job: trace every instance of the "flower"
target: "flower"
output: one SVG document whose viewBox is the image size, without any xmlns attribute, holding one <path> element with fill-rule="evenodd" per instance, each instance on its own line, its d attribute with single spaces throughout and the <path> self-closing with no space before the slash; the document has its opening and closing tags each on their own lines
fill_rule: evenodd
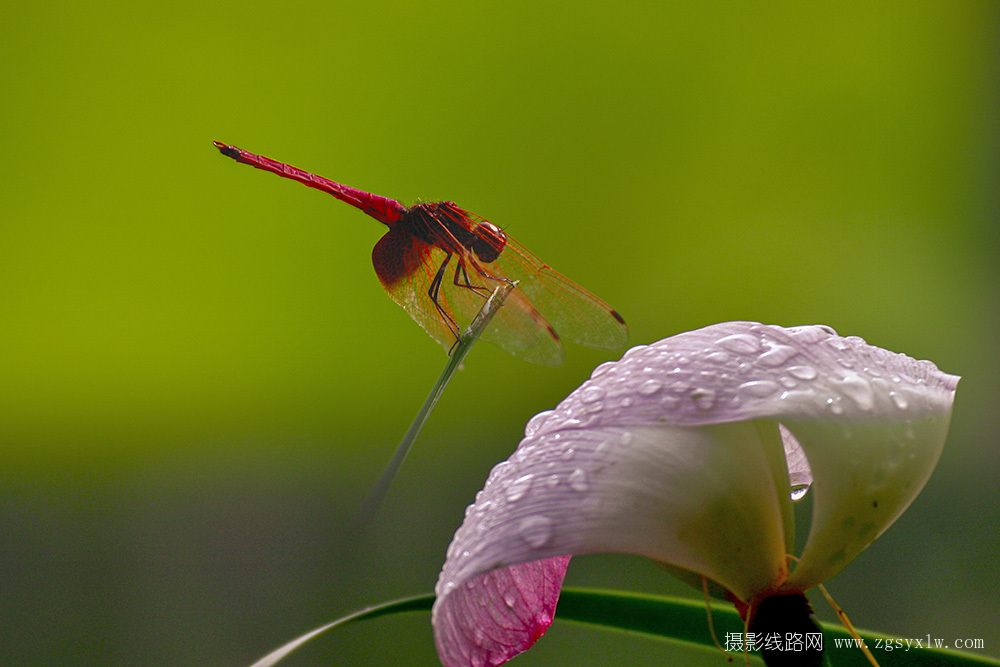
<svg viewBox="0 0 1000 667">
<path fill-rule="evenodd" d="M 532 418 L 514 455 L 494 468 L 450 545 L 437 587 L 432 619 L 439 656 L 446 667 L 498 665 L 530 647 L 551 624 L 570 555 L 601 551 L 646 555 L 699 585 L 703 576 L 713 590 L 749 610 L 771 596 L 799 594 L 833 577 L 893 523 L 924 486 L 939 458 L 945 440 L 958 377 L 940 372 L 933 363 L 890 352 L 821 326 L 785 327 L 730 321 L 631 349 L 620 361 L 598 366 L 590 379 L 552 410 Z M 810 536 L 797 562 L 788 563 L 794 546 L 792 499 L 810 486 L 815 495 Z"/>
</svg>

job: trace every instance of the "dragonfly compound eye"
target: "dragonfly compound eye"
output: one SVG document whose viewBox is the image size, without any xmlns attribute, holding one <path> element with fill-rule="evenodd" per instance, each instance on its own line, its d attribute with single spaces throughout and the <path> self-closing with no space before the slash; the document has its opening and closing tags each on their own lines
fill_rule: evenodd
<svg viewBox="0 0 1000 667">
<path fill-rule="evenodd" d="M 485 221 L 477 225 L 474 231 L 475 236 L 472 245 L 472 249 L 478 258 L 482 261 L 488 263 L 495 261 L 501 254 L 507 242 L 507 237 L 501 229 L 491 223 Z"/>
</svg>

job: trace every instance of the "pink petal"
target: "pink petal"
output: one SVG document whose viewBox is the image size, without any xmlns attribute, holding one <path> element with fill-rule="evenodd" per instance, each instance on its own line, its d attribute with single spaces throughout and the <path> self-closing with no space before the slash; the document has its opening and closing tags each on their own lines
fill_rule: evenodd
<svg viewBox="0 0 1000 667">
<path fill-rule="evenodd" d="M 445 667 L 482 667 L 499 665 L 532 646 L 552 623 L 569 556 L 561 556 L 490 571 L 469 580 L 462 585 L 439 584 L 438 599 L 433 611 L 433 624 L 436 629 L 435 639 L 439 655 Z"/>
</svg>

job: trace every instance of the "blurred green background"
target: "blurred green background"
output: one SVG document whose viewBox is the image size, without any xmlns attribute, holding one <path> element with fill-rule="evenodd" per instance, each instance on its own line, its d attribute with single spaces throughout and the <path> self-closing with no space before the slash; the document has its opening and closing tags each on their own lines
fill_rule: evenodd
<svg viewBox="0 0 1000 667">
<path fill-rule="evenodd" d="M 635 345 L 722 320 L 750 319 L 787 325 L 821 323 L 962 375 L 948 446 L 925 492 L 890 531 L 828 585 L 857 625 L 910 637 L 983 638 L 986 652 L 1000 657 L 999 412 L 1000 5 L 994 2 L 704 3 L 217 3 L 15 3 L 0 8 L 2 219 L 0 227 L 0 665 L 246 665 L 280 643 L 359 606 L 432 589 L 449 540 L 492 465 L 510 455 L 532 414 L 552 407 L 611 355 L 568 345 L 566 366 L 553 370 L 525 364 L 486 344 L 478 345 L 429 422 L 370 533 L 351 538 L 346 528 L 446 361 L 442 349 L 384 295 L 369 262 L 382 227 L 340 201 L 222 158 L 210 143 L 218 139 L 405 202 L 448 198 L 502 226 L 544 260 L 609 301 L 627 318 Z M 334 632 L 287 661 L 289 665 L 435 665 L 429 617 L 415 614 Z M 722 658 L 558 623 L 518 665 L 663 664 L 671 659 L 717 665 Z M 592 556 L 573 561 L 570 583 L 699 596 L 638 557 Z M 834 615 L 817 595 L 820 617 Z"/>
</svg>

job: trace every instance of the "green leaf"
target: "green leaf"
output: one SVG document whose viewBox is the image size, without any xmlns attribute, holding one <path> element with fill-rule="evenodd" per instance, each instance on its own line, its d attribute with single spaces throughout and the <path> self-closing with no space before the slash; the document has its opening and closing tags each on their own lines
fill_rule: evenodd
<svg viewBox="0 0 1000 667">
<path fill-rule="evenodd" d="M 650 635 L 671 641 L 683 642 L 715 650 L 709 631 L 704 603 L 693 600 L 618 592 L 565 588 L 561 594 L 555 618 L 610 629 L 618 629 Z M 879 640 L 894 639 L 887 635 L 867 631 L 859 633 L 882 667 L 935 665 L 944 666 L 1000 665 L 1000 661 L 975 654 L 924 648 L 900 649 L 889 651 L 875 649 Z M 870 663 L 858 648 L 834 648 L 833 638 L 851 638 L 846 630 L 838 625 L 822 623 L 825 653 L 834 667 L 870 667 Z M 716 635 L 722 639 L 729 632 L 744 632 L 743 622 L 734 609 L 712 607 L 712 614 Z"/>
<path fill-rule="evenodd" d="M 716 650 L 709 632 L 704 602 L 694 600 L 612 591 L 565 588 L 561 594 L 555 620 L 584 624 L 605 629 L 641 633 L 668 641 L 686 643 L 701 649 Z M 897 649 L 892 651 L 879 650 L 876 645 L 894 637 L 874 632 L 859 632 L 882 667 L 907 666 L 934 666 L 949 667 L 1000 666 L 1000 660 L 970 653 L 926 648 Z M 400 613 L 430 611 L 435 599 L 433 595 L 424 595 L 389 602 L 365 609 L 311 631 L 276 650 L 250 667 L 270 667 L 297 648 L 321 633 L 342 625 Z M 840 625 L 821 623 L 824 634 L 825 656 L 833 667 L 871 667 L 859 649 L 834 647 L 834 638 L 851 638 Z M 730 632 L 743 632 L 743 622 L 733 609 L 712 607 L 712 614 L 716 635 L 723 639 Z M 739 659 L 739 653 L 730 653 L 735 659 Z M 750 654 L 759 659 L 759 654 Z"/>
</svg>

